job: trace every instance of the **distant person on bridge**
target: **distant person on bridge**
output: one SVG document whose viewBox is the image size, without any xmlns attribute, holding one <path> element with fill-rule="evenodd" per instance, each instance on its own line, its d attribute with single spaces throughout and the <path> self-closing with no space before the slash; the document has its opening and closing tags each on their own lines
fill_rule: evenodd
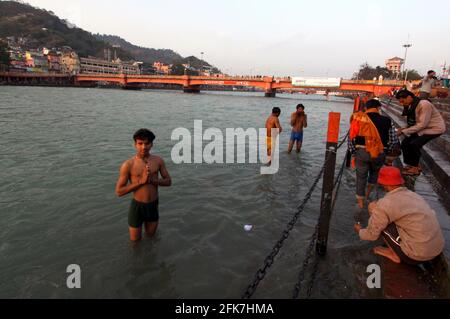
<svg viewBox="0 0 450 319">
<path fill-rule="evenodd" d="M 116 185 L 116 194 L 121 197 L 133 192 L 134 194 L 129 210 L 128 220 L 130 237 L 131 241 L 136 242 L 140 240 L 142 235 L 142 225 L 145 224 L 145 231 L 148 236 L 153 236 L 157 229 L 159 218 L 158 201 L 158 186 L 171 186 L 171 178 L 167 170 L 163 159 L 150 153 L 155 136 L 152 132 L 146 129 L 140 129 L 134 135 L 136 155 L 123 163 L 120 169 L 120 175 Z M 160 173 L 162 178 L 158 177 Z"/>
<path fill-rule="evenodd" d="M 397 93 L 396 97 L 404 108 L 403 116 L 407 116 L 407 128 L 398 129 L 398 136 L 404 135 L 405 137 L 402 143 L 402 148 L 405 167 L 403 174 L 410 175 L 420 175 L 421 171 L 419 165 L 421 157 L 421 149 L 425 144 L 445 133 L 446 129 L 446 124 L 441 114 L 431 102 L 427 100 L 421 100 L 408 90 L 402 90 Z"/>
<path fill-rule="evenodd" d="M 361 112 L 353 113 L 348 144 L 349 150 L 355 158 L 356 166 L 356 194 L 358 206 L 364 209 L 364 201 L 369 198 L 370 194 L 377 182 L 379 169 L 384 165 L 386 154 L 399 144 L 398 138 L 392 121 L 387 117 L 380 114 L 381 103 L 375 99 L 371 99 L 366 102 L 366 112 Z"/>
<path fill-rule="evenodd" d="M 271 164 L 272 156 L 272 149 L 273 151 L 275 147 L 276 137 L 278 136 L 272 136 L 272 129 L 279 129 L 278 133 L 282 133 L 282 128 L 279 119 L 279 117 L 281 113 L 281 109 L 277 107 L 273 107 L 272 113 L 269 117 L 266 122 L 267 135 L 266 139 L 267 147 L 267 154 L 269 158 L 268 166 L 269 165 Z"/>
<path fill-rule="evenodd" d="M 297 110 L 291 116 L 291 121 L 292 131 L 290 140 L 288 148 L 289 155 L 292 151 L 294 144 L 296 144 L 297 153 L 300 153 L 303 141 L 303 129 L 307 127 L 307 116 L 305 112 L 305 108 L 302 104 L 296 106 Z"/>
<path fill-rule="evenodd" d="M 443 252 L 445 241 L 435 213 L 421 196 L 408 190 L 404 185 L 404 181 L 399 169 L 393 166 L 381 168 L 378 183 L 383 186 L 387 193 L 384 198 L 369 205 L 369 213 L 370 217 L 367 228 L 363 229 L 359 223 L 353 226 L 361 240 L 376 241 L 382 236 L 388 247 L 374 247 L 374 253 L 385 257 L 396 263 L 403 263 L 411 265 L 415 265 L 432 260 Z"/>
</svg>

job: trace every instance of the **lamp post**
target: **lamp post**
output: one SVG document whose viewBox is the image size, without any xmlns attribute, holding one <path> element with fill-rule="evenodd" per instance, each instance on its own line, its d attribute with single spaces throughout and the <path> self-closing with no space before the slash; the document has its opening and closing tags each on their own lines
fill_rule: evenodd
<svg viewBox="0 0 450 319">
<path fill-rule="evenodd" d="M 201 52 L 201 70 L 200 70 L 203 74 L 203 64 L 204 66 L 203 58 L 204 52 Z"/>
<path fill-rule="evenodd" d="M 408 37 L 408 41 L 407 41 L 408 43 L 403 45 L 403 46 L 405 49 L 405 55 L 403 69 L 404 74 L 405 72 L 405 77 L 404 84 L 406 84 L 408 73 L 407 69 L 406 68 L 406 62 L 408 49 L 413 45 L 411 44 L 409 44 L 409 35 Z"/>
</svg>

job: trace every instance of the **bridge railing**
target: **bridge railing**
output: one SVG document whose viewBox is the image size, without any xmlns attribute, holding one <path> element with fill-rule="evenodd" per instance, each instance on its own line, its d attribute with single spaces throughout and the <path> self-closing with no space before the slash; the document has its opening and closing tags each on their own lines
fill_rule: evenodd
<svg viewBox="0 0 450 319">
<path fill-rule="evenodd" d="M 381 80 L 383 81 L 375 80 L 342 80 L 341 83 L 346 84 L 354 84 L 373 85 L 383 85 L 398 86 L 402 86 L 404 85 L 404 81 L 394 80 Z"/>
</svg>

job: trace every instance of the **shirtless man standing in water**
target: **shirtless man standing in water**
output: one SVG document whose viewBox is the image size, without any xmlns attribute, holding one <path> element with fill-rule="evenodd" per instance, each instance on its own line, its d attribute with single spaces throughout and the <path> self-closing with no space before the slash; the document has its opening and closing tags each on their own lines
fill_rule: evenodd
<svg viewBox="0 0 450 319">
<path fill-rule="evenodd" d="M 282 128 L 279 119 L 279 117 L 281 113 L 281 109 L 277 107 L 273 108 L 271 116 L 267 119 L 266 123 L 267 135 L 266 141 L 267 145 L 267 154 L 269 158 L 268 166 L 269 165 L 271 164 L 272 156 L 272 150 L 274 149 L 275 145 L 276 137 L 278 136 L 272 136 L 272 129 L 279 129 L 279 130 L 278 134 L 282 132 Z"/>
<path fill-rule="evenodd" d="M 288 149 L 289 155 L 292 151 L 293 147 L 296 142 L 297 145 L 297 153 L 300 153 L 303 141 L 303 129 L 307 127 L 307 116 L 305 113 L 305 107 L 300 103 L 297 107 L 297 111 L 291 115 L 291 126 L 293 127 L 289 144 Z"/>
<path fill-rule="evenodd" d="M 145 224 L 145 233 L 150 237 L 155 234 L 158 224 L 159 219 L 158 202 L 158 186 L 171 186 L 171 179 L 164 162 L 162 158 L 150 154 L 155 136 L 152 132 L 146 129 L 140 129 L 134 135 L 135 147 L 137 152 L 134 157 L 124 162 L 120 169 L 120 175 L 115 188 L 117 196 L 121 197 L 134 191 L 133 199 L 130 206 L 128 220 L 130 237 L 131 241 L 136 242 L 141 240 L 142 232 L 142 225 Z M 162 178 L 158 178 L 160 173 Z"/>
</svg>

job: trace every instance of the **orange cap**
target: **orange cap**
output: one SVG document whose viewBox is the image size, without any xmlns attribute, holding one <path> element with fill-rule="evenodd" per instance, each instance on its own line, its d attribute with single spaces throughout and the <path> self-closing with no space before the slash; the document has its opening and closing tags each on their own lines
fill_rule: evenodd
<svg viewBox="0 0 450 319">
<path fill-rule="evenodd" d="M 402 176 L 400 170 L 396 167 L 390 166 L 386 166 L 381 169 L 379 173 L 378 184 L 388 186 L 396 186 L 404 184 L 405 182 Z"/>
</svg>

